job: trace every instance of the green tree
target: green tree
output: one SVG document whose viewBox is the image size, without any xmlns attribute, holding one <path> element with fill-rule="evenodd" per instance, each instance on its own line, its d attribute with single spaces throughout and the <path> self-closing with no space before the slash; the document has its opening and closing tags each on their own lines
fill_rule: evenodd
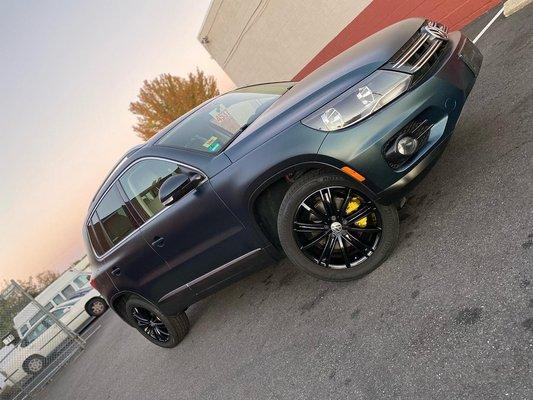
<svg viewBox="0 0 533 400">
<path fill-rule="evenodd" d="M 219 94 L 215 78 L 207 75 L 197 68 L 195 73 L 189 73 L 187 79 L 167 74 L 163 74 L 150 81 L 145 80 L 140 90 L 137 101 L 130 103 L 129 110 L 137 116 L 137 124 L 133 126 L 134 131 L 146 141 L 177 118 L 203 102 Z"/>
</svg>

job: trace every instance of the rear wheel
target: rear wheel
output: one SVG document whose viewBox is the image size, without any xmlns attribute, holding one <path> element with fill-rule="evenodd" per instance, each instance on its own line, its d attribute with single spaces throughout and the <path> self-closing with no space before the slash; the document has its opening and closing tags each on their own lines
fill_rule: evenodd
<svg viewBox="0 0 533 400">
<path fill-rule="evenodd" d="M 161 347 L 170 348 L 174 347 L 180 343 L 189 331 L 189 321 L 187 315 L 183 312 L 174 317 L 164 315 L 160 310 L 150 303 L 138 297 L 132 297 L 126 301 L 126 316 L 132 326 L 133 326 L 147 339 L 151 342 Z"/>
<path fill-rule="evenodd" d="M 100 316 L 107 310 L 108 306 L 104 299 L 96 297 L 88 301 L 86 305 L 86 310 L 88 314 L 95 317 L 99 317 Z"/>
<path fill-rule="evenodd" d="M 329 173 L 311 173 L 297 180 L 287 192 L 281 205 L 278 217 L 278 230 L 282 246 L 289 259 L 299 268 L 320 279 L 332 281 L 346 281 L 359 278 L 375 269 L 386 260 L 396 246 L 399 232 L 399 225 L 396 207 L 381 205 L 372 201 L 355 182 L 341 175 Z"/>
<path fill-rule="evenodd" d="M 34 354 L 27 358 L 23 363 L 23 368 L 26 373 L 32 375 L 36 375 L 38 374 L 45 368 L 46 364 L 46 358 L 40 355 Z"/>
</svg>

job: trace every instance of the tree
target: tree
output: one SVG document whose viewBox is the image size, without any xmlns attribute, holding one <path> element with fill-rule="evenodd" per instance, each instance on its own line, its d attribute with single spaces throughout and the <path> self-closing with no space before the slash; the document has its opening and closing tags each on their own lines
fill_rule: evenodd
<svg viewBox="0 0 533 400">
<path fill-rule="evenodd" d="M 137 116 L 137 123 L 133 128 L 142 139 L 147 140 L 177 118 L 203 102 L 219 94 L 216 82 L 214 77 L 206 74 L 197 68 L 195 73 L 189 73 L 187 79 L 167 74 L 163 74 L 150 81 L 145 80 L 140 90 L 137 101 L 130 103 L 129 110 Z"/>
</svg>

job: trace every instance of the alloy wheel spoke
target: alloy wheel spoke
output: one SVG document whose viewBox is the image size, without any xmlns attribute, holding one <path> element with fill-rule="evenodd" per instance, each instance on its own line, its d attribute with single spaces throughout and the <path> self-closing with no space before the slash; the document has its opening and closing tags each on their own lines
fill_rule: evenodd
<svg viewBox="0 0 533 400">
<path fill-rule="evenodd" d="M 320 197 L 325 209 L 328 216 L 329 217 L 335 215 L 332 204 L 331 198 L 329 192 L 329 190 L 324 191 L 320 190 Z"/>
<path fill-rule="evenodd" d="M 305 209 L 310 213 L 311 213 L 321 221 L 319 222 L 325 223 L 327 220 L 328 219 L 326 215 L 319 211 L 314 207 L 308 205 L 304 202 L 300 205 Z"/>
<path fill-rule="evenodd" d="M 316 236 L 313 240 L 306 245 L 305 246 L 301 246 L 300 249 L 303 250 L 307 249 L 311 247 L 319 242 L 331 232 L 327 231 L 326 231 L 321 234 Z"/>
<path fill-rule="evenodd" d="M 346 209 L 348 205 L 349 200 L 351 196 L 351 193 L 352 189 L 350 188 L 349 187 L 345 198 L 344 199 L 339 211 L 340 216 L 345 216 L 346 214 Z"/>
<path fill-rule="evenodd" d="M 349 268 L 351 267 L 351 263 L 350 262 L 345 248 L 344 245 L 342 236 L 338 236 L 337 239 L 342 252 L 346 267 Z"/>
<path fill-rule="evenodd" d="M 382 231 L 380 227 L 347 227 L 346 230 L 349 231 L 353 231 L 367 233 L 379 233 Z"/>
<path fill-rule="evenodd" d="M 321 264 L 324 257 L 328 254 L 330 245 L 331 245 L 334 239 L 333 236 L 333 234 L 329 233 L 328 238 L 324 247 L 318 260 L 318 264 Z"/>
<path fill-rule="evenodd" d="M 367 203 L 360 206 L 360 208 L 356 210 L 354 214 L 349 216 L 346 220 L 346 225 L 348 225 L 358 220 L 367 216 L 373 212 L 375 211 L 375 207 L 371 204 Z"/>
<path fill-rule="evenodd" d="M 345 238 L 349 243 L 363 251 L 368 255 L 368 253 L 373 250 L 372 249 L 358 238 L 348 232 L 346 232 L 346 234 Z"/>
<path fill-rule="evenodd" d="M 293 229 L 294 231 L 299 232 L 319 232 L 327 230 L 329 226 L 321 223 L 316 224 L 312 223 L 294 222 L 295 227 Z"/>
</svg>

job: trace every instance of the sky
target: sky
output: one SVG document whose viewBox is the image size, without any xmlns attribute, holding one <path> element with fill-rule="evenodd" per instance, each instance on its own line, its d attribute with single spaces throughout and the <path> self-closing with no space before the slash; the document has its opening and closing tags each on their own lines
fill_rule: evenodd
<svg viewBox="0 0 533 400">
<path fill-rule="evenodd" d="M 61 271 L 85 253 L 81 236 L 81 229 L 90 200 L 100 184 L 117 160 L 131 147 L 141 142 L 132 129 L 136 117 L 128 111 L 129 102 L 135 101 L 143 80 L 153 78 L 162 73 L 184 76 L 198 67 L 216 78 L 222 93 L 235 86 L 196 39 L 210 0 L 93 1 L 12 0 L 0 2 L 0 179 L 2 190 L 0 213 L 0 282 L 7 278 L 23 279 L 37 272 L 49 269 Z"/>
</svg>

